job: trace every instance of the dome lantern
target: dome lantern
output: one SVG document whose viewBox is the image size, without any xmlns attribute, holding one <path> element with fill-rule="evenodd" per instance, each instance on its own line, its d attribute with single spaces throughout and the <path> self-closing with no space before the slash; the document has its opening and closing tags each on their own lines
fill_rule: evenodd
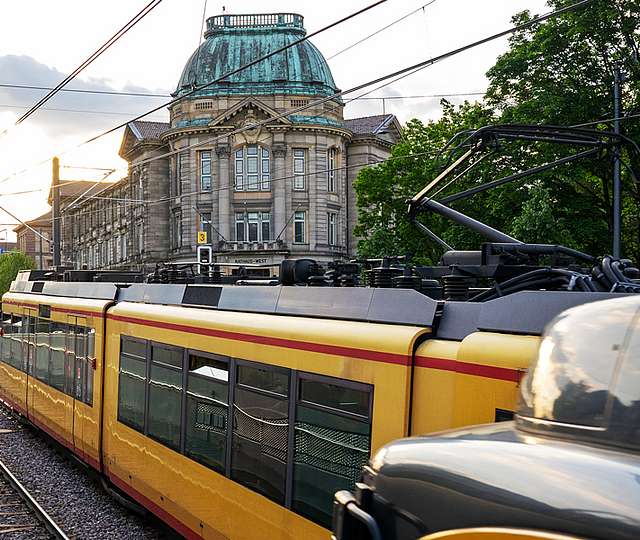
<svg viewBox="0 0 640 540">
<path fill-rule="evenodd" d="M 187 62 L 174 95 L 180 97 L 197 86 L 201 86 L 272 52 L 297 41 L 306 34 L 302 15 L 291 13 L 277 13 L 273 14 L 221 15 L 208 18 L 204 41 Z M 322 97 L 332 95 L 338 91 L 326 61 L 320 52 L 310 41 L 306 40 L 284 51 L 197 92 L 193 97 L 225 95 L 271 95 L 276 94 L 305 95 Z"/>
</svg>

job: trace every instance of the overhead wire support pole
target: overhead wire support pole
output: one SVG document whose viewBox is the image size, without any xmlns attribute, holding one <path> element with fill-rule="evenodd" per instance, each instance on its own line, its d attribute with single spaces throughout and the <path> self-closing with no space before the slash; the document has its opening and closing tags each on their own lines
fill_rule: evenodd
<svg viewBox="0 0 640 540">
<path fill-rule="evenodd" d="M 613 241 L 612 252 L 614 258 L 619 259 L 621 251 L 621 140 L 619 140 L 614 149 L 613 174 Z M 616 63 L 614 67 L 614 123 L 613 130 L 616 135 L 620 135 L 620 117 L 622 112 L 621 95 L 621 87 L 623 80 L 623 75 L 620 68 L 620 64 Z"/>
</svg>

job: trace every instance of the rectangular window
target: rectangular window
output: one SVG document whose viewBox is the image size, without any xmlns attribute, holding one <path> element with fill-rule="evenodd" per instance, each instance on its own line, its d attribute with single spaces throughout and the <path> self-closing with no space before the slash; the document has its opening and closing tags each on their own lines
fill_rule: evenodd
<svg viewBox="0 0 640 540">
<path fill-rule="evenodd" d="M 258 242 L 259 220 L 259 213 L 255 212 L 251 212 L 247 214 L 248 238 L 248 242 Z"/>
<path fill-rule="evenodd" d="M 269 150 L 265 148 L 262 148 L 261 176 L 261 189 L 266 191 L 270 190 L 270 161 Z"/>
<path fill-rule="evenodd" d="M 246 240 L 245 229 L 245 216 L 241 213 L 236 214 L 236 242 L 243 242 Z"/>
<path fill-rule="evenodd" d="M 293 186 L 295 190 L 304 190 L 306 185 L 305 180 L 306 165 L 305 160 L 305 149 L 293 149 L 293 165 L 294 181 Z"/>
<path fill-rule="evenodd" d="M 121 335 L 121 342 L 119 380 L 118 413 L 118 420 L 123 423 L 141 432 L 144 431 L 146 385 L 146 369 L 147 361 L 146 356 L 147 342 Z"/>
<path fill-rule="evenodd" d="M 147 427 L 149 436 L 176 450 L 180 450 L 181 436 L 182 393 L 183 386 L 182 377 L 183 349 L 164 345 L 151 344 L 151 360 L 149 386 L 148 422 Z"/>
<path fill-rule="evenodd" d="M 249 212 L 245 213 L 236 213 L 236 242 L 262 242 L 269 241 L 271 236 L 270 221 L 270 212 Z"/>
<path fill-rule="evenodd" d="M 176 209 L 172 211 L 171 218 L 171 243 L 172 249 L 177 249 L 181 247 L 182 241 L 182 233 L 181 210 Z"/>
<path fill-rule="evenodd" d="M 299 243 L 301 244 L 306 243 L 306 212 L 302 211 L 294 213 L 294 243 Z"/>
<path fill-rule="evenodd" d="M 200 187 L 201 191 L 211 191 L 212 187 L 211 157 L 212 156 L 211 151 L 200 151 Z"/>
<path fill-rule="evenodd" d="M 293 487 L 292 506 L 294 510 L 328 528 L 331 523 L 333 493 L 339 490 L 352 489 L 369 457 L 370 451 L 372 390 L 370 386 L 358 383 L 347 383 L 325 377 L 300 374 L 295 417 L 295 446 L 293 462 Z"/>
<path fill-rule="evenodd" d="M 49 368 L 49 377 L 50 385 L 63 392 L 65 388 L 64 382 L 65 380 L 64 376 L 66 343 L 67 325 L 62 323 L 51 322 L 51 332 L 49 337 L 51 353 Z"/>
<path fill-rule="evenodd" d="M 5 362 L 9 364 L 10 350 L 11 346 L 10 339 L 10 335 L 12 331 L 12 322 L 10 314 L 3 314 L 0 323 L 0 327 L 2 331 L 0 333 L 0 359 Z"/>
<path fill-rule="evenodd" d="M 178 156 L 178 166 L 176 187 L 176 191 L 175 195 L 179 197 L 182 193 L 182 189 L 183 183 L 188 181 L 187 172 L 188 174 L 188 161 L 189 155 L 188 151 L 186 152 L 180 152 Z"/>
<path fill-rule="evenodd" d="M 241 149 L 235 152 L 235 189 L 239 191 L 244 191 L 244 151 Z"/>
<path fill-rule="evenodd" d="M 36 347 L 35 370 L 35 377 L 48 384 L 49 380 L 50 342 L 49 338 L 51 322 L 48 319 L 39 318 L 36 327 Z"/>
<path fill-rule="evenodd" d="M 190 351 L 189 358 L 189 367 L 186 397 L 187 401 L 186 432 L 185 450 L 186 455 L 213 469 L 221 472 L 225 472 L 227 440 L 229 361 L 227 357 Z"/>
<path fill-rule="evenodd" d="M 327 226 L 328 244 L 332 246 L 337 245 L 337 214 L 334 212 L 329 212 L 327 215 Z"/>
<path fill-rule="evenodd" d="M 88 328 L 80 323 L 78 319 L 78 323 L 75 327 L 75 353 L 74 376 L 74 392 L 73 397 L 78 400 L 85 401 L 85 386 L 87 378 L 87 332 Z"/>
<path fill-rule="evenodd" d="M 16 369 L 23 370 L 22 357 L 22 329 L 23 321 L 22 317 L 15 315 L 12 316 L 10 343 L 8 358 L 8 363 Z"/>
<path fill-rule="evenodd" d="M 270 224 L 270 212 L 261 212 L 261 231 L 262 235 L 261 237 L 261 241 L 266 242 L 270 241 L 271 237 Z"/>
<path fill-rule="evenodd" d="M 234 400 L 231 475 L 233 479 L 281 504 L 284 503 L 286 478 L 289 418 L 288 410 L 289 370 L 269 367 L 239 364 Z"/>
<path fill-rule="evenodd" d="M 327 191 L 332 193 L 336 193 L 336 174 L 337 152 L 336 148 L 330 148 L 327 152 Z"/>
<path fill-rule="evenodd" d="M 252 191 L 258 190 L 259 186 L 259 165 L 258 146 L 252 145 L 247 147 L 246 167 L 247 177 L 247 190 Z"/>
<path fill-rule="evenodd" d="M 212 224 L 211 226 L 212 212 L 206 212 L 198 211 L 200 224 L 199 227 L 199 231 L 205 232 L 207 237 L 207 243 L 212 243 Z"/>
<path fill-rule="evenodd" d="M 35 354 L 36 350 L 35 345 L 35 333 L 36 317 L 34 316 L 35 312 L 29 311 L 30 314 L 24 317 L 22 328 L 23 334 L 22 338 L 23 354 L 22 358 L 23 362 L 22 370 L 32 376 L 34 375 L 35 365 Z"/>
<path fill-rule="evenodd" d="M 70 322 L 67 326 L 67 333 L 65 337 L 64 377 L 64 393 L 70 396 L 74 396 L 75 384 L 74 370 L 75 368 L 76 344 L 75 339 L 76 329 L 73 317 L 69 317 Z"/>
</svg>

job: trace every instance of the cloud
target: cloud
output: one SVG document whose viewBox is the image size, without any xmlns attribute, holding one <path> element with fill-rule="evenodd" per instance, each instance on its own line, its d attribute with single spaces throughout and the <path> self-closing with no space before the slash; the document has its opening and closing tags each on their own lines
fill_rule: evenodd
<svg viewBox="0 0 640 540">
<path fill-rule="evenodd" d="M 112 127 L 167 101 L 170 98 L 159 98 L 67 92 L 59 92 L 37 112 L 26 121 L 37 126 L 50 136 L 61 137 L 72 135 L 84 136 L 94 134 Z M 0 57 L 0 71 L 3 75 L 3 83 L 8 84 L 49 87 L 54 86 L 66 77 L 65 73 L 41 63 L 29 56 L 6 55 Z M 48 92 L 45 90 L 38 90 L 0 87 L 0 113 L 8 113 L 17 118 Z M 170 89 L 151 89 L 127 83 L 124 88 L 115 88 L 107 78 L 76 78 L 67 85 L 67 89 L 121 91 L 143 93 L 168 94 Z M 167 120 L 168 114 L 162 110 L 149 116 L 148 120 Z"/>
</svg>

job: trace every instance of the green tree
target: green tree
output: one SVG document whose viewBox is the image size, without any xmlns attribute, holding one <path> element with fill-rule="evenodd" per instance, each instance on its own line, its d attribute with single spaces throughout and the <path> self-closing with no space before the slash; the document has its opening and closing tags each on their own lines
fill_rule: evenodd
<svg viewBox="0 0 640 540">
<path fill-rule="evenodd" d="M 392 160 L 360 172 L 355 185 L 359 212 L 359 224 L 355 233 L 362 238 L 358 248 L 362 256 L 412 253 L 425 262 L 435 262 L 442 250 L 409 223 L 406 216 L 406 201 L 437 175 L 445 166 L 437 152 L 454 133 L 492 123 L 529 123 L 555 125 L 574 125 L 612 117 L 613 66 L 617 61 L 629 76 L 623 95 L 623 109 L 636 112 L 640 101 L 640 68 L 635 60 L 640 28 L 640 0 L 595 0 L 584 8 L 549 20 L 511 36 L 508 49 L 488 72 L 489 88 L 482 104 L 465 103 L 457 108 L 444 101 L 441 120 L 424 124 L 416 120 L 408 122 L 402 141 L 392 150 Z M 595 254 L 609 253 L 612 224 L 611 180 L 612 176 L 611 154 L 604 154 L 596 159 L 574 163 L 454 203 L 455 208 L 525 241 L 560 243 Z M 550 161 L 578 150 L 545 143 L 504 143 L 494 155 L 435 198 Z M 625 169 L 623 207 L 623 246 L 625 255 L 640 261 L 640 187 Z M 481 238 L 434 215 L 422 215 L 420 220 L 457 249 L 477 249 Z M 627 118 L 623 123 L 625 135 L 640 142 L 640 120 Z M 630 166 L 640 169 L 637 155 L 625 150 L 623 157 Z M 526 22 L 533 16 L 527 11 L 513 16 L 514 23 Z M 557 8 L 573 3 L 568 0 L 549 0 L 549 8 Z M 609 121 L 591 127 L 603 130 L 612 129 Z"/>
<path fill-rule="evenodd" d="M 19 271 L 24 270 L 30 270 L 36 267 L 34 260 L 22 252 L 20 251 L 13 251 L 0 254 L 0 296 L 9 290 L 11 282 L 15 279 Z"/>
</svg>

